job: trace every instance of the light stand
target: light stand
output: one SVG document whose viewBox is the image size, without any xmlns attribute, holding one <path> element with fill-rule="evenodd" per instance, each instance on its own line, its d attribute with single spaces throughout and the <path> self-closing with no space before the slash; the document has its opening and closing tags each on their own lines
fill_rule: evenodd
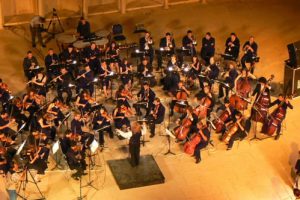
<svg viewBox="0 0 300 200">
<path fill-rule="evenodd" d="M 47 28 L 47 33 L 51 34 L 52 36 L 52 38 L 54 38 L 56 34 L 64 32 L 64 30 L 59 17 L 57 13 L 57 11 L 54 7 L 53 9 L 52 13 L 52 17 Z M 60 32 L 56 31 L 56 20 L 58 23 L 59 27 L 61 30 Z M 50 28 L 52 24 L 52 32 L 50 32 Z"/>
</svg>

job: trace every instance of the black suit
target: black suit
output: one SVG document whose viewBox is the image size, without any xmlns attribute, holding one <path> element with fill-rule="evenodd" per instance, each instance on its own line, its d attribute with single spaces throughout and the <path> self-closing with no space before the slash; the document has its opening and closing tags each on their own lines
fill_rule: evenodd
<svg viewBox="0 0 300 200">
<path fill-rule="evenodd" d="M 140 151 L 140 144 L 141 132 L 137 132 L 139 133 L 133 133 L 133 134 L 130 139 L 129 142 L 129 150 L 131 157 L 131 163 L 133 167 L 139 165 Z"/>
<path fill-rule="evenodd" d="M 58 63 L 59 59 L 58 55 L 56 54 L 50 55 L 48 54 L 45 58 L 45 64 L 48 78 L 50 78 L 50 79 L 54 77 L 59 75 L 59 70 L 58 65 L 54 65 L 54 67 L 52 64 L 54 60 L 54 63 Z"/>
<path fill-rule="evenodd" d="M 253 42 L 251 45 L 249 41 L 247 41 L 243 46 L 243 50 L 248 44 L 253 50 L 253 52 L 249 50 L 246 50 L 246 51 L 241 60 L 242 67 L 245 68 L 246 68 L 245 62 L 246 63 L 253 63 L 257 55 L 257 52 L 258 46 L 256 42 Z M 252 71 L 251 71 L 252 73 L 254 72 Z"/>
<path fill-rule="evenodd" d="M 136 112 L 138 115 L 142 115 L 141 114 L 140 108 L 145 108 L 146 110 L 146 116 L 148 116 L 152 107 L 153 107 L 153 103 L 156 96 L 156 95 L 149 87 L 149 90 L 147 91 L 143 88 L 142 88 L 137 95 L 137 96 L 141 98 L 141 101 L 139 102 L 145 102 L 145 104 L 134 104 L 135 110 L 136 108 Z"/>
<path fill-rule="evenodd" d="M 33 55 L 31 59 L 30 59 L 27 57 L 24 58 L 23 63 L 23 68 L 25 76 L 29 79 L 27 80 L 31 80 L 35 75 L 35 72 L 34 71 L 29 69 L 32 65 L 32 63 L 36 63 L 35 64 L 34 66 L 38 66 L 38 62 L 36 58 Z"/>
<path fill-rule="evenodd" d="M 162 66 L 162 58 L 163 54 L 165 56 L 169 56 L 173 54 L 175 54 L 175 40 L 173 39 L 171 39 L 171 43 L 172 47 L 171 46 L 170 51 L 158 51 L 157 57 L 158 67 L 159 68 L 163 67 Z M 166 37 L 165 37 L 160 40 L 160 44 L 159 47 L 162 48 L 168 47 L 167 45 L 167 41 Z"/>
<path fill-rule="evenodd" d="M 205 59 L 206 64 L 208 64 L 211 57 L 213 57 L 215 53 L 215 38 L 211 37 L 208 41 L 205 37 L 203 37 L 202 42 L 201 52 L 200 55 L 201 53 L 201 57 L 204 61 Z"/>
<path fill-rule="evenodd" d="M 140 50 L 143 51 L 145 51 L 145 55 L 144 53 L 145 56 L 149 56 L 149 61 L 152 66 L 152 64 L 154 55 L 153 44 L 149 44 L 148 42 L 148 45 L 149 49 L 144 48 L 146 47 L 146 45 L 147 41 L 146 41 L 145 37 L 141 37 L 143 38 L 140 38 L 139 42 L 140 46 Z"/>
<path fill-rule="evenodd" d="M 155 125 L 158 124 L 162 123 L 164 120 L 165 112 L 165 108 L 161 103 L 158 105 L 153 107 L 152 112 L 153 110 L 153 114 L 149 115 L 148 119 L 149 121 L 149 126 L 151 135 L 155 135 Z"/>
<path fill-rule="evenodd" d="M 236 60 L 239 56 L 240 46 L 240 42 L 238 38 L 236 37 L 237 38 L 233 41 L 232 42 L 231 37 L 230 37 L 226 40 L 225 47 L 226 45 L 225 53 L 231 55 L 231 56 L 226 57 L 225 55 L 225 59 L 230 60 Z M 234 44 L 234 45 L 232 48 L 229 44 L 230 42 Z"/>
</svg>

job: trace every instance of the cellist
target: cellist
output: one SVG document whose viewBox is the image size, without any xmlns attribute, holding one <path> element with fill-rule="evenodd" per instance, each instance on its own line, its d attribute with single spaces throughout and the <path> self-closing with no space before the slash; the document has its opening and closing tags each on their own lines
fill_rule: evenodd
<svg viewBox="0 0 300 200">
<path fill-rule="evenodd" d="M 196 97 L 199 103 L 199 105 L 194 109 L 194 113 L 199 117 L 202 119 L 206 118 L 210 118 L 210 114 L 214 106 L 214 102 L 213 97 L 211 93 L 211 90 L 209 85 L 206 85 L 197 95 L 196 93 Z M 206 116 L 203 116 L 204 115 Z"/>
<path fill-rule="evenodd" d="M 280 136 L 282 122 L 285 118 L 286 116 L 286 112 L 288 108 L 293 109 L 293 107 L 289 100 L 285 97 L 284 98 L 283 94 L 279 94 L 278 99 L 277 99 L 270 103 L 269 108 L 270 108 L 276 105 L 278 106 L 275 110 L 271 115 L 274 117 L 276 117 L 277 113 L 281 112 L 279 113 L 284 116 L 282 116 L 280 121 L 279 119 L 278 122 L 276 132 L 275 140 L 278 140 Z M 262 132 L 264 132 L 265 127 L 264 126 L 267 124 L 265 123 L 263 127 L 263 128 Z"/>
<path fill-rule="evenodd" d="M 179 96 L 183 96 L 188 97 L 186 96 L 190 95 L 190 91 L 187 90 L 182 81 L 180 81 L 177 85 L 177 86 L 173 91 L 169 93 L 172 97 L 172 101 L 170 103 L 170 116 L 173 116 L 174 112 L 174 107 L 177 101 L 184 100 Z"/>
<path fill-rule="evenodd" d="M 202 124 L 201 120 L 198 124 L 197 122 L 197 131 L 196 133 L 200 135 L 201 139 L 199 143 L 196 145 L 193 156 L 194 156 L 196 160 L 196 164 L 200 163 L 201 159 L 201 152 L 200 150 L 206 147 L 208 144 L 210 140 L 210 132 L 207 126 Z"/>
</svg>

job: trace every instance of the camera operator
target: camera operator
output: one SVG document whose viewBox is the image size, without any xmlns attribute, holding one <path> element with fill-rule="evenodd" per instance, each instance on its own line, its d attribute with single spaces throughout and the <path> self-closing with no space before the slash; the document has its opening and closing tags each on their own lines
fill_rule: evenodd
<svg viewBox="0 0 300 200">
<path fill-rule="evenodd" d="M 43 25 L 46 19 L 40 16 L 35 16 L 31 19 L 30 24 L 30 30 L 32 38 L 32 47 L 36 48 L 36 43 L 35 41 L 37 36 L 38 40 L 38 44 L 39 42 L 43 48 L 47 47 L 43 41 L 41 33 L 45 30 L 44 29 Z"/>
</svg>

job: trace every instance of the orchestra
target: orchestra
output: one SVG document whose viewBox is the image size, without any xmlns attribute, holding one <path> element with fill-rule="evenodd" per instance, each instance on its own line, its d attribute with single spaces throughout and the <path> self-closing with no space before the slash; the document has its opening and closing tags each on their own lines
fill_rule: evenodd
<svg viewBox="0 0 300 200">
<path fill-rule="evenodd" d="M 201 160 L 201 150 L 211 145 L 212 134 L 220 134 L 220 143 L 227 145 L 227 150 L 232 149 L 236 140 L 245 140 L 249 134 L 253 122 L 263 123 L 261 132 L 267 137 L 274 137 L 277 141 L 282 133 L 282 124 L 286 117 L 288 108 L 293 110 L 290 94 L 280 94 L 276 100 L 271 101 L 272 93 L 270 83 L 274 77 L 268 79 L 264 77 L 257 78 L 254 74 L 253 66 L 257 59 L 257 44 L 252 35 L 242 48 L 245 53 L 239 61 L 240 41 L 236 34 L 232 32 L 225 43 L 226 48 L 220 62 L 216 56 L 215 47 L 215 39 L 209 31 L 202 39 L 202 45 L 199 53 L 196 48 L 197 42 L 193 32 L 189 29 L 182 39 L 182 46 L 178 49 L 172 34 L 167 32 L 156 49 L 150 32 L 146 31 L 144 36 L 138 39 L 141 56 L 135 65 L 132 58 L 124 55 L 123 47 L 114 41 L 109 41 L 109 45 L 100 48 L 96 42 L 91 42 L 87 47 L 80 49 L 70 44 L 58 54 L 53 49 L 49 49 L 44 59 L 45 71 L 39 64 L 36 58 L 30 50 L 23 62 L 23 68 L 25 76 L 28 80 L 26 85 L 28 90 L 22 97 L 14 97 L 6 84 L 0 81 L 0 98 L 2 106 L 0 118 L 0 171 L 7 173 L 12 164 L 13 157 L 16 149 L 11 149 L 17 141 L 18 136 L 29 137 L 24 150 L 29 162 L 29 167 L 36 170 L 38 174 L 44 174 L 48 166 L 48 158 L 51 153 L 50 146 L 58 140 L 63 153 L 70 168 L 77 171 L 71 176 L 77 180 L 85 173 L 87 152 L 95 139 L 102 149 L 106 145 L 105 134 L 114 142 L 115 136 L 122 132 L 131 134 L 129 138 L 129 149 L 132 165 L 136 167 L 139 163 L 140 147 L 140 139 L 142 135 L 142 129 L 138 122 L 143 122 L 148 128 L 151 139 L 159 132 L 157 125 L 166 123 L 165 116 L 169 116 L 167 128 L 176 139 L 176 145 L 181 145 L 186 153 L 192 155 L 199 164 Z M 77 30 L 79 39 L 89 38 L 91 34 L 89 24 L 85 19 L 81 18 Z M 244 114 L 245 110 L 250 110 L 250 117 Z M 161 73 L 152 72 L 155 67 L 158 72 L 161 68 Z M 62 127 L 66 127 L 66 131 L 62 133 Z M 245 65 L 250 62 L 250 68 Z M 17 128 L 13 129 L 14 124 Z"/>
</svg>

